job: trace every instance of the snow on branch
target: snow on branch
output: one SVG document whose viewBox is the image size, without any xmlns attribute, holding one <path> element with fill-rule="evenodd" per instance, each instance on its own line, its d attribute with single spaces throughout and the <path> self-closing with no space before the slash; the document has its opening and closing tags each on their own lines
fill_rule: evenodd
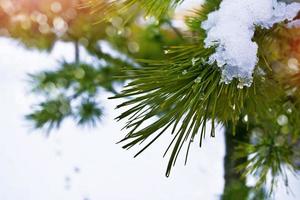
<svg viewBox="0 0 300 200">
<path fill-rule="evenodd" d="M 254 69 L 258 62 L 257 54 L 258 50 L 258 45 L 252 41 L 256 26 L 260 26 L 264 28 L 271 28 L 276 23 L 282 22 L 285 20 L 291 21 L 297 14 L 300 10 L 300 3 L 294 3 L 288 4 L 274 0 L 223 0 L 218 10 L 213 12 L 208 15 L 208 19 L 201 24 L 202 28 L 207 31 L 207 36 L 205 40 L 205 44 L 206 48 L 212 47 L 216 47 L 215 53 L 210 56 L 209 62 L 212 63 L 216 62 L 222 71 L 222 81 L 229 84 L 236 77 L 240 82 L 239 87 L 242 88 L 245 86 L 250 87 L 252 83 Z"/>
</svg>

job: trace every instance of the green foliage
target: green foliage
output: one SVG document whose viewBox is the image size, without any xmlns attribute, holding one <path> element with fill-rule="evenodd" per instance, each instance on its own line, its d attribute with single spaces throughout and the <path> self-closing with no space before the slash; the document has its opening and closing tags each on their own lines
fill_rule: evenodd
<svg viewBox="0 0 300 200">
<path fill-rule="evenodd" d="M 113 27 L 110 23 L 105 27 L 125 29 L 126 28 L 136 32 L 141 33 L 139 37 L 120 35 L 121 34 L 110 35 L 107 39 L 114 49 L 120 55 L 117 56 L 104 52 L 98 42 L 92 39 L 84 46 L 93 58 L 99 62 L 92 65 L 83 63 L 61 63 L 61 67 L 55 70 L 47 71 L 30 75 L 33 91 L 40 95 L 44 95 L 46 99 L 56 100 L 58 96 L 62 96 L 70 101 L 71 107 L 71 113 L 60 113 L 61 116 L 56 120 L 57 126 L 49 125 L 49 130 L 52 128 L 58 128 L 64 118 L 71 117 L 80 125 L 90 124 L 94 125 L 101 116 L 103 111 L 96 100 L 100 93 L 103 89 L 109 92 L 116 93 L 115 86 L 124 82 L 127 78 L 127 73 L 133 73 L 122 68 L 133 69 L 139 66 L 131 57 L 160 58 L 163 54 L 163 50 L 162 46 L 169 44 L 176 44 L 178 37 L 172 31 L 159 29 L 161 28 L 152 24 L 142 28 L 136 24 L 127 24 L 121 27 Z M 53 124 L 55 121 L 49 112 L 45 112 L 46 109 L 43 102 L 29 115 L 28 119 L 35 123 L 35 128 L 42 128 L 48 124 Z M 134 43 L 140 45 L 137 52 L 131 52 L 127 44 Z M 75 105 L 73 102 L 80 102 Z M 48 119 L 46 114 L 49 114 Z"/>
<path fill-rule="evenodd" d="M 109 19 L 117 13 L 126 13 L 127 19 L 131 19 L 135 14 L 141 13 L 141 8 L 145 13 L 142 15 L 147 16 L 153 16 L 159 19 L 163 18 L 168 15 L 170 11 L 171 11 L 177 6 L 185 0 L 124 0 L 126 1 L 114 0 L 112 1 L 106 5 L 102 5 L 101 0 L 92 0 L 84 5 L 86 6 L 84 7 L 92 7 L 94 11 L 92 12 L 96 14 L 99 10 L 103 10 L 105 14 L 106 18 L 104 19 Z M 103 21 L 103 19 L 100 20 Z"/>
<path fill-rule="evenodd" d="M 280 62 L 285 62 L 284 57 L 280 51 L 287 51 L 287 47 L 282 44 L 283 41 L 286 46 L 288 38 L 284 33 L 288 31 L 284 25 L 280 24 L 269 30 L 264 30 L 258 29 L 255 38 L 260 45 L 259 54 L 261 62 L 260 63 L 270 69 L 267 74 L 265 82 L 270 82 L 275 80 L 274 85 L 271 87 L 276 89 L 277 94 L 271 97 L 267 95 L 269 99 L 273 98 L 273 103 L 267 103 L 264 107 L 268 109 L 259 110 L 250 115 L 247 115 L 247 121 L 249 128 L 249 134 L 252 138 L 249 144 L 241 143 L 237 146 L 236 151 L 235 159 L 247 156 L 249 157 L 248 161 L 238 166 L 238 170 L 240 170 L 245 178 L 251 174 L 257 177 L 256 188 L 260 188 L 267 184 L 267 179 L 271 178 L 271 182 L 269 186 L 271 195 L 281 178 L 288 187 L 288 179 L 286 171 L 295 172 L 299 169 L 299 162 L 300 116 L 300 109 L 297 77 L 300 74 L 289 74 L 289 69 L 285 69 L 285 65 Z M 274 68 L 268 63 L 273 63 Z M 284 66 L 280 68 L 275 66 Z M 276 49 L 276 46 L 281 47 Z"/>
<path fill-rule="evenodd" d="M 233 182 L 225 191 L 222 196 L 222 200 L 233 200 L 237 199 L 242 200 L 268 200 L 270 199 L 264 188 L 257 188 L 249 187 L 243 184 L 239 184 L 238 182 Z"/>
<path fill-rule="evenodd" d="M 96 122 L 101 118 L 103 111 L 97 99 L 101 88 L 102 89 L 113 92 L 115 92 L 113 84 L 119 82 L 115 79 L 110 78 L 119 74 L 114 73 L 116 72 L 120 73 L 120 70 L 114 70 L 114 68 L 109 66 L 100 66 L 96 67 L 82 63 L 79 64 L 75 63 L 63 63 L 59 69 L 55 71 L 46 71 L 31 76 L 34 92 L 42 94 L 48 99 L 38 105 L 36 109 L 31 114 L 27 115 L 27 118 L 35 123 L 35 128 L 40 128 L 47 127 L 49 131 L 53 128 L 58 128 L 62 121 L 67 117 L 73 117 L 76 121 L 78 125 L 96 125 Z"/>
<path fill-rule="evenodd" d="M 113 47 L 123 53 L 126 53 L 129 57 L 139 59 L 139 58 L 148 59 L 162 59 L 164 56 L 163 52 L 164 52 L 166 46 L 170 46 L 177 45 L 183 42 L 181 36 L 174 32 L 168 23 L 170 19 L 165 19 L 158 23 L 152 22 L 146 25 L 142 25 L 138 23 L 130 23 L 120 27 L 108 26 L 108 29 L 111 29 L 114 34 L 108 35 L 107 39 Z M 124 18 L 116 17 L 116 19 L 113 18 L 112 21 L 118 19 L 120 20 Z M 131 34 L 126 34 L 127 31 Z"/>
<path fill-rule="evenodd" d="M 236 121 L 244 108 L 245 100 L 250 98 L 255 95 L 257 87 L 247 88 L 241 90 L 237 88 L 237 83 L 227 85 L 220 82 L 220 73 L 217 67 L 207 64 L 208 57 L 213 51 L 213 49 L 204 49 L 202 40 L 205 38 L 200 34 L 199 44 L 195 43 L 172 49 L 166 51 L 167 54 L 164 61 L 152 61 L 148 63 L 149 66 L 134 70 L 133 76 L 128 77 L 133 80 L 121 94 L 114 98 L 129 97 L 135 97 L 123 103 L 118 107 L 131 106 L 130 109 L 119 116 L 118 119 L 129 118 L 129 120 L 124 128 L 131 129 L 123 141 L 129 141 L 123 148 L 129 148 L 151 137 L 154 137 L 137 155 L 139 154 L 162 135 L 168 128 L 172 129 L 173 139 L 167 150 L 173 146 L 166 174 L 168 176 L 172 167 L 175 163 L 179 153 L 185 141 L 188 141 L 187 153 L 200 128 L 200 147 L 206 130 L 206 124 L 210 119 L 212 125 L 211 136 L 214 136 L 214 129 L 217 118 L 223 122 L 227 120 Z M 145 122 L 156 117 L 155 122 L 143 128 L 140 128 Z M 213 9 L 218 5 L 213 6 L 204 6 L 204 8 Z M 201 19 L 205 19 L 201 14 Z"/>
<path fill-rule="evenodd" d="M 39 104 L 37 110 L 33 113 L 26 116 L 27 119 L 35 121 L 35 128 L 40 128 L 45 127 L 49 131 L 54 128 L 59 128 L 61 123 L 64 119 L 65 117 L 70 116 L 72 112 L 71 113 L 70 103 L 69 99 L 68 99 L 63 96 L 60 96 L 55 99 L 49 100 L 48 100 Z"/>
<path fill-rule="evenodd" d="M 95 126 L 98 121 L 100 120 L 102 115 L 103 115 L 102 110 L 102 109 L 98 107 L 97 103 L 89 100 L 90 99 L 85 99 L 79 106 L 77 118 L 78 116 L 79 120 L 78 118 L 78 123 L 79 125 L 83 125 L 87 124 L 90 125 Z"/>
<path fill-rule="evenodd" d="M 194 12 L 195 16 L 187 16 L 186 19 L 186 24 L 189 26 L 190 30 L 199 34 L 205 34 L 205 32 L 204 30 L 199 27 L 201 27 L 201 23 L 207 19 L 209 13 L 213 11 L 217 10 L 220 4 L 221 0 L 210 0 L 208 1 L 204 1 L 206 2 L 202 5 L 201 5 L 200 9 L 194 10 Z"/>
<path fill-rule="evenodd" d="M 164 155 L 170 150 L 170 157 L 165 176 L 169 176 L 172 167 L 175 163 L 185 143 L 187 147 L 186 160 L 190 146 L 198 137 L 201 145 L 206 129 L 207 122 L 211 123 L 211 136 L 215 136 L 215 123 L 218 122 L 226 125 L 229 121 L 235 123 L 246 116 L 252 119 L 247 122 L 249 127 L 262 127 L 271 135 L 265 135 L 266 140 L 260 144 L 251 144 L 252 148 L 247 145 L 236 149 L 238 157 L 246 157 L 250 155 L 249 160 L 241 166 L 240 170 L 246 168 L 245 175 L 255 172 L 259 179 L 256 186 L 260 188 L 266 181 L 266 173 L 271 172 L 274 184 L 277 177 L 283 174 L 282 166 L 289 166 L 295 170 L 295 166 L 290 164 L 295 160 L 294 150 L 295 142 L 299 140 L 299 110 L 297 100 L 292 102 L 295 108 L 289 118 L 289 128 L 279 126 L 276 118 L 287 112 L 283 105 L 289 102 L 288 87 L 284 86 L 277 78 L 267 57 L 269 52 L 262 48 L 258 51 L 260 59 L 254 75 L 254 84 L 249 88 L 240 88 L 236 80 L 228 85 L 220 82 L 221 76 L 218 67 L 207 63 L 208 58 L 215 49 L 205 49 L 203 43 L 206 34 L 200 29 L 201 22 L 206 19 L 208 13 L 217 8 L 220 2 L 219 0 L 206 2 L 201 10 L 196 11 L 196 16 L 187 18 L 188 25 L 197 35 L 187 44 L 177 47 L 173 47 L 166 51 L 165 57 L 162 61 L 148 60 L 142 60 L 143 68 L 134 69 L 132 75 L 126 76 L 132 80 L 116 98 L 132 97 L 117 108 L 126 107 L 127 111 L 123 112 L 117 119 L 128 119 L 124 128 L 130 130 L 122 142 L 126 142 L 123 147 L 127 149 L 139 144 L 145 144 L 136 155 L 137 156 L 155 142 L 159 137 L 168 132 L 174 136 Z M 281 24 L 270 30 L 257 29 L 254 40 L 260 44 L 271 43 Z M 284 144 L 278 147 L 276 142 L 279 135 Z M 294 137 L 292 144 L 289 137 L 284 137 L 283 132 Z M 250 158 L 254 154 L 256 158 Z"/>
<path fill-rule="evenodd" d="M 127 6 L 129 7 L 135 5 L 133 4 L 137 4 L 139 5 L 146 11 L 146 15 L 148 15 L 155 16 L 159 18 L 166 15 L 167 12 L 171 9 L 175 7 L 183 1 L 184 0 L 144 0 L 140 1 L 136 0 L 126 0 L 124 5 L 126 9 L 126 5 Z"/>
<path fill-rule="evenodd" d="M 248 161 L 238 167 L 238 169 L 245 171 L 244 174 L 244 178 L 251 174 L 257 177 L 256 187 L 259 188 L 263 186 L 267 183 L 267 178 L 271 178 L 271 182 L 270 186 L 271 188 L 270 193 L 274 192 L 273 191 L 273 187 L 277 185 L 279 177 L 282 177 L 287 187 L 288 185 L 288 179 L 287 175 L 286 170 L 290 170 L 294 172 L 297 168 L 293 165 L 294 157 L 294 153 L 293 145 L 287 141 L 283 138 L 281 138 L 285 136 L 271 136 L 267 135 L 270 137 L 262 138 L 258 144 L 241 144 L 236 150 L 244 153 L 240 154 L 243 156 L 248 155 L 249 157 Z"/>
<path fill-rule="evenodd" d="M 245 106 L 250 112 L 259 109 L 264 105 L 257 104 L 255 96 L 259 94 L 262 99 L 267 97 L 268 91 L 271 85 L 265 84 L 260 84 L 261 80 L 258 77 L 255 85 L 250 88 L 238 89 L 237 82 L 227 85 L 224 83 L 220 83 L 221 76 L 217 66 L 210 66 L 206 61 L 212 50 L 199 49 L 199 45 L 190 45 L 174 50 L 170 50 L 170 54 L 173 53 L 177 55 L 164 62 L 150 62 L 150 66 L 134 70 L 133 75 L 128 77 L 134 80 L 118 95 L 114 98 L 129 97 L 135 97 L 120 105 L 119 107 L 130 106 L 130 109 L 118 117 L 118 119 L 129 118 L 125 128 L 132 129 L 123 141 L 130 141 L 123 148 L 129 148 L 141 142 L 154 135 L 155 137 L 142 151 L 151 144 L 169 128 L 173 131 L 174 137 L 168 149 L 173 143 L 173 148 L 167 170 L 168 176 L 172 166 L 176 161 L 178 154 L 186 140 L 188 143 L 188 150 L 190 145 L 194 140 L 200 128 L 200 147 L 206 130 L 206 125 L 211 119 L 211 136 L 214 136 L 215 121 L 219 121 L 225 123 L 229 120 L 235 122 L 238 120 L 241 113 L 245 111 Z M 140 128 L 144 123 L 150 119 L 155 121 L 144 128 Z"/>
<path fill-rule="evenodd" d="M 249 129 L 251 137 L 251 143 L 240 143 L 236 148 L 235 160 L 236 159 L 247 156 L 249 157 L 248 161 L 240 165 L 237 169 L 240 170 L 245 178 L 251 174 L 257 177 L 256 188 L 260 188 L 267 183 L 267 178 L 271 178 L 270 193 L 272 193 L 280 178 L 282 178 L 287 187 L 288 185 L 287 170 L 295 172 L 299 169 L 299 165 L 296 164 L 300 157 L 299 150 L 299 121 L 300 117 L 299 108 L 294 107 L 290 100 L 286 100 L 270 107 L 263 115 L 258 115 L 256 118 L 250 117 L 248 123 L 252 125 Z"/>
</svg>

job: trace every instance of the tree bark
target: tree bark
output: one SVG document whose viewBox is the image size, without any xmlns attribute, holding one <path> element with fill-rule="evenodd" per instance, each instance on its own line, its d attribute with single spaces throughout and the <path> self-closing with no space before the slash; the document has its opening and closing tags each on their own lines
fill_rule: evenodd
<svg viewBox="0 0 300 200">
<path fill-rule="evenodd" d="M 79 45 L 78 41 L 76 41 L 74 42 L 75 50 L 75 62 L 78 64 L 80 62 L 80 58 Z"/>
<path fill-rule="evenodd" d="M 224 160 L 224 169 L 225 173 L 224 176 L 225 182 L 224 189 L 222 197 L 222 200 L 236 200 L 234 199 L 242 200 L 246 200 L 248 196 L 249 189 L 246 185 L 246 180 L 241 178 L 241 172 L 236 171 L 236 167 L 247 160 L 247 158 L 237 159 L 233 159 L 234 151 L 235 153 L 235 148 L 238 142 L 249 142 L 249 135 L 247 132 L 247 127 L 243 122 L 239 121 L 236 127 L 236 133 L 237 134 L 233 135 L 233 124 L 229 122 L 225 128 L 225 142 L 226 150 Z"/>
</svg>

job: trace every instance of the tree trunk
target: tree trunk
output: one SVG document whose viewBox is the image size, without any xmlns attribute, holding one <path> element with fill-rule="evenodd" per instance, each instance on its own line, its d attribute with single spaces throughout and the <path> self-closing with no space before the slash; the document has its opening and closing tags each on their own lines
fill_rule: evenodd
<svg viewBox="0 0 300 200">
<path fill-rule="evenodd" d="M 74 42 L 75 50 L 75 62 L 78 64 L 80 61 L 79 44 L 78 41 L 76 41 Z"/>
<path fill-rule="evenodd" d="M 238 159 L 233 159 L 235 148 L 238 142 L 249 142 L 249 135 L 247 132 L 247 128 L 245 124 L 240 121 L 236 127 L 236 133 L 237 134 L 233 135 L 233 123 L 228 123 L 225 129 L 225 143 L 226 149 L 224 161 L 224 169 L 225 173 L 224 177 L 225 181 L 224 192 L 223 190 L 222 200 L 246 200 L 250 189 L 246 186 L 246 180 L 241 178 L 241 172 L 236 171 L 236 167 L 247 160 L 247 158 Z"/>
</svg>

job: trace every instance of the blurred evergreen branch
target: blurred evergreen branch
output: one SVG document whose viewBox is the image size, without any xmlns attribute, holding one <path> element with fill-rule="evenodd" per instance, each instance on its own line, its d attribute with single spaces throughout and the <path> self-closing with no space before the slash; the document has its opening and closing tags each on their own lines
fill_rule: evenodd
<svg viewBox="0 0 300 200">
<path fill-rule="evenodd" d="M 165 45 L 175 44 L 181 40 L 174 32 L 167 29 L 162 29 L 159 24 L 141 25 L 135 21 L 138 17 L 138 12 L 133 14 L 131 19 L 125 21 L 124 14 L 116 12 L 108 21 L 99 21 L 99 18 L 104 18 L 106 7 L 112 5 L 107 1 L 97 1 L 77 0 L 71 1 L 57 0 L 59 1 L 48 0 L 41 2 L 30 1 L 24 2 L 14 2 L 16 5 L 14 10 L 8 11 L 0 6 L 0 24 L 5 33 L 3 36 L 12 38 L 17 40 L 29 48 L 51 51 L 57 41 L 72 42 L 75 47 L 75 60 L 71 63 L 62 62 L 60 68 L 30 75 L 33 91 L 37 94 L 44 97 L 43 101 L 35 106 L 33 111 L 26 118 L 34 123 L 36 128 L 42 128 L 46 127 L 49 131 L 53 128 L 58 128 L 64 119 L 71 117 L 80 125 L 90 124 L 94 125 L 104 112 L 98 101 L 99 96 L 101 91 L 105 90 L 109 92 L 116 93 L 115 86 L 124 82 L 127 73 L 122 69 L 126 66 L 129 69 L 139 66 L 134 58 L 139 57 L 152 59 L 161 57 Z M 95 60 L 102 64 L 89 64 L 81 62 L 80 57 L 80 48 L 84 48 Z M 104 41 L 109 44 L 109 48 L 117 52 L 117 57 L 105 52 L 100 44 Z M 59 108 L 68 106 L 68 111 L 61 112 Z M 98 8 L 97 12 L 93 13 L 95 6 Z M 52 8 L 55 3 L 55 9 Z M 2 30 L 0 34 L 4 33 Z"/>
<path fill-rule="evenodd" d="M 71 115 L 72 113 L 70 106 L 70 102 L 69 99 L 68 99 L 63 96 L 60 96 L 55 99 L 49 100 L 48 100 L 39 104 L 37 109 L 32 114 L 28 114 L 26 117 L 27 119 L 32 120 L 35 122 L 35 128 L 39 128 L 46 127 L 48 131 L 49 131 L 54 128 L 59 128 L 61 123 L 66 117 Z"/>
<path fill-rule="evenodd" d="M 35 123 L 35 128 L 42 128 L 48 126 L 49 131 L 53 128 L 59 128 L 59 126 L 64 119 L 68 117 L 72 117 L 77 120 L 78 125 L 95 125 L 97 121 L 101 118 L 103 112 L 101 107 L 98 102 L 97 97 L 102 89 L 115 93 L 114 84 L 118 82 L 117 80 L 112 78 L 113 76 L 117 76 L 120 71 L 108 66 L 102 66 L 96 67 L 82 63 L 68 63 L 64 62 L 58 70 L 54 71 L 47 71 L 32 75 L 30 74 L 34 92 L 44 95 L 46 100 L 39 104 L 31 114 L 27 115 L 27 118 Z M 121 79 L 119 83 L 122 83 Z"/>
<path fill-rule="evenodd" d="M 142 15 L 147 16 L 153 16 L 159 19 L 163 18 L 168 15 L 169 12 L 175 8 L 185 0 L 124 0 L 126 1 L 114 0 L 112 1 L 107 4 L 103 4 L 102 0 L 92 0 L 83 5 L 83 7 L 92 7 L 93 9 L 93 13 L 97 13 L 102 9 L 107 17 L 105 18 L 108 19 L 116 13 L 126 13 L 127 20 L 131 18 L 138 13 L 141 13 L 141 8 L 145 13 Z M 102 18 L 101 21 L 103 20 Z"/>
</svg>

